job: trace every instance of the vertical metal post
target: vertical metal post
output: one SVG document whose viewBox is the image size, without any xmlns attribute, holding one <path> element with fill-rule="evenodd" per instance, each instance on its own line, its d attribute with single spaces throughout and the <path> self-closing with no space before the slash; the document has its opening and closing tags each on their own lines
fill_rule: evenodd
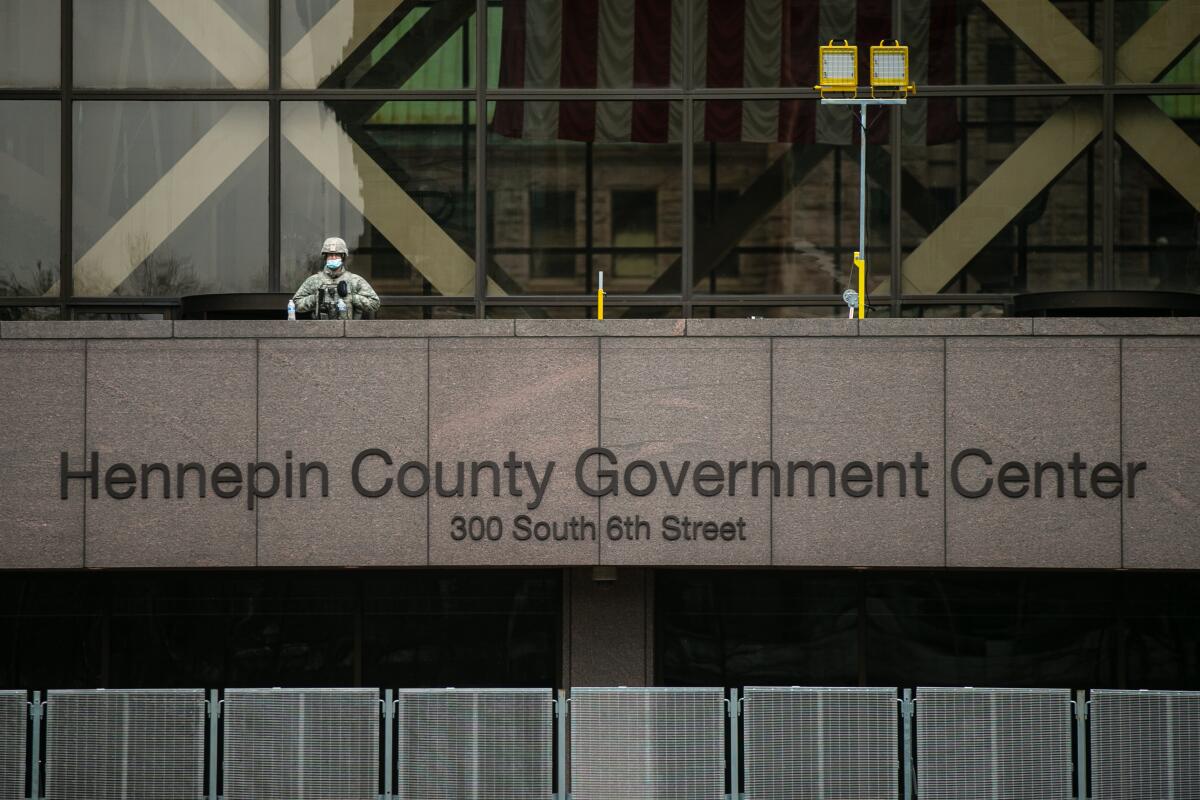
<svg viewBox="0 0 1200 800">
<path fill-rule="evenodd" d="M 488 215 L 487 192 L 488 171 L 487 166 L 487 111 L 486 94 L 488 78 L 487 67 L 490 57 L 488 51 L 488 3 L 484 0 L 476 0 L 475 23 L 475 145 L 475 278 L 473 290 L 476 318 L 485 319 L 487 309 L 487 263 L 488 259 L 487 222 Z"/>
<path fill-rule="evenodd" d="M 555 705 L 556 717 L 556 735 L 557 751 L 556 770 L 558 782 L 558 800 L 565 800 L 569 797 L 567 781 L 568 781 L 566 748 L 567 744 L 567 735 L 566 730 L 568 706 L 564 689 L 558 689 Z"/>
<path fill-rule="evenodd" d="M 219 691 L 214 689 L 209 692 L 208 712 L 209 732 L 208 749 L 209 753 L 208 786 L 208 794 L 209 800 L 217 800 L 219 795 L 218 790 L 219 727 L 220 713 L 220 704 Z"/>
<path fill-rule="evenodd" d="M 912 689 L 903 689 L 901 708 L 902 712 L 902 722 L 903 796 L 907 800 L 912 800 L 914 793 L 913 756 L 914 742 L 913 729 L 915 706 Z"/>
<path fill-rule="evenodd" d="M 394 690 L 386 689 L 384 693 L 384 707 L 383 712 L 384 726 L 384 779 L 383 788 L 385 800 L 389 800 L 393 795 L 393 788 L 394 770 L 393 766 L 394 746 L 394 729 L 395 711 Z"/>
<path fill-rule="evenodd" d="M 73 293 L 73 173 L 74 156 L 73 147 L 74 137 L 73 92 L 73 21 L 73 0 L 62 0 L 60 7 L 60 78 L 61 96 L 59 129 L 60 141 L 60 181 L 59 268 L 59 300 L 62 320 L 71 318 L 69 301 Z"/>
<path fill-rule="evenodd" d="M 728 738 L 729 746 L 730 792 L 731 800 L 738 800 L 741 791 L 739 755 L 740 745 L 740 706 L 739 691 L 731 688 L 730 692 L 728 713 L 730 733 Z"/>
<path fill-rule="evenodd" d="M 41 735 L 42 707 L 42 695 L 40 691 L 34 691 L 32 704 L 30 708 L 30 714 L 32 726 L 31 759 L 31 784 L 29 794 L 31 800 L 39 800 L 40 794 L 42 747 Z"/>
<path fill-rule="evenodd" d="M 275 292 L 281 291 L 281 206 L 282 202 L 281 175 L 281 104 L 280 100 L 282 48 L 281 39 L 281 25 L 282 9 L 281 0 L 272 0 L 268 5 L 268 86 L 270 93 L 268 104 L 268 264 L 268 291 Z"/>
<path fill-rule="evenodd" d="M 858 266 L 859 273 L 858 280 L 859 285 L 858 316 L 859 320 L 865 318 L 865 309 L 867 301 L 865 276 L 867 260 L 866 225 L 867 171 L 867 112 L 868 106 L 865 102 L 860 105 L 860 175 L 859 198 L 859 250 L 861 262 Z"/>
<path fill-rule="evenodd" d="M 1077 690 L 1075 694 L 1075 704 L 1076 764 L 1077 796 L 1078 800 L 1087 800 L 1088 794 L 1087 788 L 1088 772 L 1087 724 L 1088 712 L 1085 690 Z"/>
</svg>

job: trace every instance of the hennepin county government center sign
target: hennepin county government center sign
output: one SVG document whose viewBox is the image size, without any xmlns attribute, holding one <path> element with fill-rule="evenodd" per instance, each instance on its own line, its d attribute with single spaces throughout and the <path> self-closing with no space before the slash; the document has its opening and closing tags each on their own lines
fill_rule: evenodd
<svg viewBox="0 0 1200 800">
<path fill-rule="evenodd" d="M 930 462 L 921 450 L 905 460 L 853 461 L 837 464 L 827 460 L 684 460 L 676 463 L 636 459 L 622 465 L 613 450 L 599 446 L 582 451 L 573 465 L 573 482 L 576 489 L 589 497 L 645 497 L 661 491 L 678 498 L 686 485 L 699 497 L 769 494 L 773 497 L 865 497 L 869 495 L 928 498 Z M 76 482 L 96 500 L 102 490 L 112 499 L 208 497 L 244 500 L 247 510 L 253 510 L 257 501 L 283 494 L 283 498 L 332 497 L 340 481 L 323 460 L 296 461 L 292 450 L 287 450 L 282 464 L 269 461 L 221 462 L 209 467 L 198 462 L 101 464 L 100 453 L 92 451 L 86 467 L 72 466 L 68 452 L 60 453 L 60 498 L 67 501 Z M 445 461 L 396 460 L 386 449 L 368 448 L 354 456 L 347 480 L 359 496 L 376 499 L 394 491 L 412 499 L 434 492 L 441 498 L 520 498 L 529 512 L 538 511 L 559 465 L 552 459 L 538 465 L 510 450 L 505 460 Z M 948 476 L 955 493 L 966 498 L 981 498 L 994 491 L 1008 498 L 1036 497 L 1117 498 L 1124 492 L 1136 498 L 1137 477 L 1149 467 L 1145 461 L 1087 463 L 1076 450 L 1067 460 L 997 461 L 986 449 L 966 448 L 954 455 Z M 519 514 L 509 520 L 482 511 L 451 516 L 449 535 L 455 541 L 497 540 L 507 534 L 520 541 L 597 539 L 597 522 L 581 514 L 562 520 Z M 663 515 L 657 531 L 663 540 L 747 540 L 746 519 L 695 519 L 675 513 Z M 612 540 L 649 538 L 653 534 L 650 520 L 612 512 L 603 520 L 602 533 Z M 962 477 L 966 464 L 994 468 L 973 481 Z"/>
<path fill-rule="evenodd" d="M 1135 335 L 1087 320 L 1037 334 L 1027 319 L 909 322 L 842 320 L 749 320 L 481 321 L 451 325 L 378 321 L 333 329 L 317 323 L 185 321 L 98 328 L 26 328 L 6 322 L 0 340 L 9 407 L 23 410 L 0 445 L 5 558 L 15 568 L 519 566 L 746 566 L 907 568 L 1190 569 L 1200 567 L 1194 375 L 1200 374 L 1200 339 L 1188 321 L 1138 322 Z"/>
</svg>

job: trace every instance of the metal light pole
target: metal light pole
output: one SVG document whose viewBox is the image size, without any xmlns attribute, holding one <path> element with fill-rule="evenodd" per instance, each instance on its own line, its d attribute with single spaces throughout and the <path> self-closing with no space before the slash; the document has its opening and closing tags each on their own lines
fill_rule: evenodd
<svg viewBox="0 0 1200 800">
<path fill-rule="evenodd" d="M 872 46 L 870 50 L 870 97 L 859 97 L 860 91 L 867 91 L 867 87 L 858 87 L 857 47 L 843 40 L 840 45 L 830 41 L 828 45 L 820 47 L 820 84 L 815 87 L 821 94 L 821 103 L 829 105 L 857 105 L 859 110 L 860 156 L 859 205 L 859 245 L 853 259 L 858 279 L 857 293 L 849 289 L 842 295 L 849 306 L 852 319 L 856 308 L 858 318 L 863 320 L 867 303 L 866 280 L 867 131 L 868 106 L 906 105 L 908 92 L 915 92 L 915 87 L 908 82 L 908 47 L 898 44 Z M 876 90 L 890 92 L 889 96 L 879 97 Z"/>
</svg>

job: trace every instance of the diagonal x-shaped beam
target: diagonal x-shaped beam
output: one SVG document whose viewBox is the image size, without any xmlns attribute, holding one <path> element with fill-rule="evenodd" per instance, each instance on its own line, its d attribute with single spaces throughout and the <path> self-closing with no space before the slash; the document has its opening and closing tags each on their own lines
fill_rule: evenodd
<svg viewBox="0 0 1200 800">
<path fill-rule="evenodd" d="M 905 292 L 931 295 L 942 291 L 976 255 L 1042 191 L 1061 175 L 1102 130 L 1098 100 L 1076 97 L 1055 113 L 1002 164 L 903 262 L 902 271 Z M 1099 75 L 1101 52 L 1046 0 L 984 0 L 985 5 L 1062 80 L 1075 83 L 1095 81 Z M 1200 170 L 1188 167 L 1200 160 L 1200 147 L 1145 98 L 1117 98 L 1116 132 L 1193 205 L 1200 210 Z M 1193 0 L 1169 0 L 1116 54 L 1123 76 L 1138 83 L 1156 80 L 1200 37 L 1200 4 Z M 875 291 L 886 292 L 889 288 L 887 281 Z"/>
<path fill-rule="evenodd" d="M 156 249 L 268 139 L 267 121 L 256 104 L 237 104 L 191 147 L 74 265 L 80 293 L 98 297 L 113 293 L 138 266 L 136 253 L 148 254 Z M 284 133 L 312 164 L 444 294 L 473 294 L 474 262 L 397 184 L 341 130 L 327 144 L 331 153 L 323 154 L 312 146 L 322 138 L 319 112 L 312 104 L 297 104 Z M 256 85 L 265 53 L 214 0 L 151 0 L 159 10 L 204 54 L 233 86 L 244 87 Z M 322 37 L 328 37 L 330 25 L 346 25 L 345 15 L 366 9 L 368 19 L 383 21 L 406 0 L 340 0 L 283 59 L 302 75 L 312 74 L 323 80 L 323 71 L 337 66 L 326 51 L 338 49 L 317 46 Z M 359 19 L 345 48 L 354 49 L 374 30 Z M 245 49 L 237 57 L 223 58 L 229 45 Z M 351 153 L 345 173 L 331 164 L 341 164 L 343 153 Z M 490 294 L 505 295 L 500 287 L 489 280 Z M 46 294 L 58 294 L 57 282 Z M 313 50 L 325 54 L 313 61 Z M 315 126 L 307 134 L 303 124 Z M 220 12 L 207 16 L 213 7 Z"/>
<path fill-rule="evenodd" d="M 474 292 L 475 261 L 356 143 L 345 132 L 331 115 L 322 119 L 319 108 L 310 104 L 299 104 L 288 109 L 282 121 L 282 133 L 326 180 L 333 186 L 389 240 L 442 295 L 468 295 Z M 488 294 L 504 294 L 499 286 L 488 280 Z"/>
</svg>

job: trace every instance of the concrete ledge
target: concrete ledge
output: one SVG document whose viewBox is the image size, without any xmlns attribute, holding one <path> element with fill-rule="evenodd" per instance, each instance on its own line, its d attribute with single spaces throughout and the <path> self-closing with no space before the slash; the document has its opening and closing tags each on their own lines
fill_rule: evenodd
<svg viewBox="0 0 1200 800">
<path fill-rule="evenodd" d="M 1030 335 L 1033 331 L 1032 320 L 1027 318 L 868 318 L 860 322 L 860 335 L 867 336 L 999 336 Z"/>
<path fill-rule="evenodd" d="M 687 336 L 699 337 L 744 336 L 795 336 L 799 337 L 822 336 L 854 336 L 858 334 L 858 321 L 851 319 L 821 318 L 776 318 L 754 319 L 743 318 L 723 319 L 694 318 L 687 320 Z"/>
<path fill-rule="evenodd" d="M 615 319 L 611 320 L 577 319 L 551 319 L 549 320 L 515 320 L 515 331 L 517 336 L 534 337 L 569 336 L 661 337 L 684 336 L 687 320 L 679 319 Z"/>
<path fill-rule="evenodd" d="M 1200 317 L 1097 318 L 1071 317 L 1054 318 L 1033 318 L 1033 335 L 1165 336 L 1182 335 L 1200 335 Z"/>
<path fill-rule="evenodd" d="M 514 326 L 512 320 L 441 319 L 443 320 L 363 320 L 351 322 L 346 325 L 346 336 L 353 338 L 401 338 L 424 337 L 508 337 L 514 336 Z"/>
<path fill-rule="evenodd" d="M 282 320 L 182 320 L 174 322 L 174 333 L 177 338 L 335 338 L 344 336 L 345 322 L 340 320 L 298 320 L 294 321 Z"/>
<path fill-rule="evenodd" d="M 38 321 L 0 321 L 0 340 L 212 338 L 348 338 L 591 337 L 777 337 L 914 336 L 967 337 L 1012 336 L 1060 337 L 1200 337 L 1200 317 L 1102 318 L 877 318 L 859 321 L 839 318 L 628 319 L 596 320 L 592 319 L 386 320 L 351 321 L 224 320 Z"/>
<path fill-rule="evenodd" d="M 99 320 L 79 321 L 48 321 L 18 321 L 4 322 L 0 334 L 4 339 L 123 339 L 146 338 L 170 338 L 172 334 L 172 321 L 165 320 L 103 321 Z"/>
</svg>

